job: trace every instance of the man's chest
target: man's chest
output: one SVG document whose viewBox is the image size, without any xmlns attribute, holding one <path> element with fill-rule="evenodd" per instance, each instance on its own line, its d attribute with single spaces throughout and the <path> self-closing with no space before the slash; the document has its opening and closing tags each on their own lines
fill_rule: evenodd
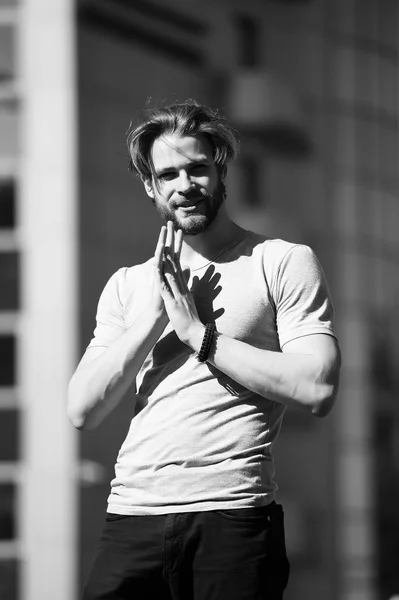
<svg viewBox="0 0 399 600">
<path fill-rule="evenodd" d="M 262 270 L 255 264 L 248 263 L 238 268 L 233 265 L 224 265 L 219 269 L 217 265 L 211 264 L 205 269 L 192 273 L 188 282 L 188 286 L 193 296 L 200 320 L 205 323 L 214 321 L 219 332 L 257 346 L 273 349 L 278 349 L 278 343 L 275 320 L 275 311 L 268 293 L 268 286 Z M 148 306 L 151 300 L 152 288 L 151 272 L 136 285 L 126 299 L 125 312 L 125 319 L 127 327 L 131 326 L 137 318 Z"/>
</svg>

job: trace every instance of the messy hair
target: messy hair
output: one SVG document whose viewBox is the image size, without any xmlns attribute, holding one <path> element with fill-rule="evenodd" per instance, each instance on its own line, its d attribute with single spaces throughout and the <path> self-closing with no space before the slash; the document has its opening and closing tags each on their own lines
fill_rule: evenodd
<svg viewBox="0 0 399 600">
<path fill-rule="evenodd" d="M 144 121 L 136 127 L 130 129 L 126 138 L 130 156 L 129 169 L 136 172 L 143 180 L 151 179 L 153 174 L 152 163 L 150 153 L 154 141 L 161 136 L 176 133 L 181 136 L 195 136 L 201 134 L 207 138 L 213 149 L 213 157 L 215 165 L 220 169 L 228 162 L 236 158 L 239 150 L 239 140 L 237 132 L 224 117 L 220 116 L 217 111 L 200 104 L 196 100 L 190 99 L 182 103 L 175 103 L 157 108 L 146 109 Z"/>
</svg>

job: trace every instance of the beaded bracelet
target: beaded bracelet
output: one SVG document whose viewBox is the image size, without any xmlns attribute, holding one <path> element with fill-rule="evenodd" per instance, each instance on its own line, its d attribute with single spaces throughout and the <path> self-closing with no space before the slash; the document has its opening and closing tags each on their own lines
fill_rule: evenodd
<svg viewBox="0 0 399 600">
<path fill-rule="evenodd" d="M 205 327 L 205 331 L 200 350 L 197 356 L 197 360 L 200 362 L 205 362 L 209 355 L 212 344 L 213 338 L 216 328 L 215 323 L 207 323 Z"/>
</svg>

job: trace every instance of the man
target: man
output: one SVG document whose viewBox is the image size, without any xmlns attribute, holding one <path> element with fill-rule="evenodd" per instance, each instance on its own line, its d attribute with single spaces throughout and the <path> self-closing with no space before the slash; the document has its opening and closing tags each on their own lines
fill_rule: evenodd
<svg viewBox="0 0 399 600">
<path fill-rule="evenodd" d="M 100 298 L 94 335 L 70 383 L 68 413 L 77 428 L 91 428 L 101 422 L 129 390 L 134 412 L 130 427 L 117 459 L 102 539 L 83 599 L 280 600 L 288 580 L 289 567 L 285 547 L 282 507 L 276 503 L 272 451 L 287 406 L 299 407 L 321 417 L 330 411 L 337 392 L 340 358 L 332 323 L 332 308 L 325 279 L 317 259 L 309 247 L 269 238 L 242 229 L 228 217 L 225 200 L 226 164 L 237 155 L 238 143 L 234 130 L 217 113 L 193 101 L 149 111 L 146 120 L 128 135 L 131 165 L 141 177 L 146 192 L 166 222 L 160 233 L 154 258 L 141 265 L 120 269 L 111 277 Z"/>
</svg>

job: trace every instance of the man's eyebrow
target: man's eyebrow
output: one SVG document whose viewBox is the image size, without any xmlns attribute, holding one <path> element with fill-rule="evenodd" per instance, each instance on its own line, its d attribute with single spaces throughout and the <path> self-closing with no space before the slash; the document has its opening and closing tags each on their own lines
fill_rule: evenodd
<svg viewBox="0 0 399 600">
<path fill-rule="evenodd" d="M 187 166 L 206 163 L 208 162 L 208 158 L 205 154 L 204 156 L 196 158 L 197 159 L 189 159 Z M 155 169 L 155 175 L 159 177 L 160 176 L 164 173 L 177 170 L 178 169 L 174 166 L 166 166 L 159 169 Z"/>
</svg>

